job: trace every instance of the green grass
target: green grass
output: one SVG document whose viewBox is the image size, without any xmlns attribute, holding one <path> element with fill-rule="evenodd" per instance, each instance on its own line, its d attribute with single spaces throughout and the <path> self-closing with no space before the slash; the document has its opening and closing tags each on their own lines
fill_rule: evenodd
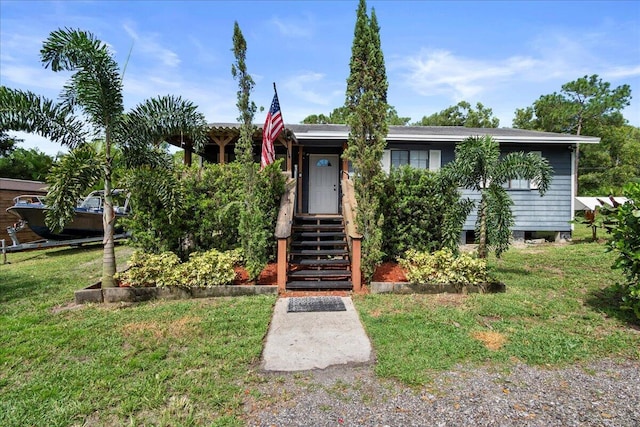
<svg viewBox="0 0 640 427">
<path fill-rule="evenodd" d="M 11 264 L 0 266 L 0 426 L 44 425 L 49 426 L 90 425 L 241 425 L 242 401 L 245 391 L 258 378 L 253 372 L 259 357 L 274 303 L 275 297 L 250 297 L 161 302 L 114 306 L 92 305 L 73 310 L 56 309 L 73 301 L 73 291 L 99 280 L 101 264 L 101 247 L 80 249 L 60 249 L 8 255 Z M 123 264 L 130 251 L 125 247 L 117 247 L 118 261 Z"/>
<path fill-rule="evenodd" d="M 75 309 L 63 309 L 74 299 L 72 292 L 98 280 L 101 270 L 101 248 L 58 249 L 9 255 L 10 265 L 0 265 L 0 426 L 44 425 L 49 426 L 86 425 L 242 425 L 243 398 L 248 394 L 256 398 L 255 384 L 267 378 L 255 372 L 274 304 L 275 297 L 248 297 L 152 302 L 130 305 L 90 305 Z M 640 331 L 630 314 L 619 309 L 613 284 L 622 277 L 610 267 L 614 254 L 605 253 L 603 244 L 590 242 L 588 231 L 566 246 L 545 245 L 510 249 L 500 260 L 490 259 L 490 267 L 497 278 L 507 284 L 507 293 L 461 297 L 448 295 L 370 295 L 353 298 L 372 341 L 377 355 L 376 371 L 379 376 L 395 378 L 412 385 L 426 384 L 437 372 L 460 366 L 484 366 L 507 370 L 515 362 L 554 367 L 591 361 L 602 357 L 640 359 Z M 123 265 L 130 252 L 128 247 L 117 247 L 118 262 Z M 489 349 L 485 343 L 497 343 L 498 349 Z"/>
<path fill-rule="evenodd" d="M 619 310 L 614 284 L 622 278 L 619 272 L 610 268 L 614 255 L 605 251 L 605 244 L 591 242 L 590 233 L 578 233 L 573 244 L 561 246 L 545 245 L 511 249 L 500 259 L 491 258 L 489 264 L 494 275 L 507 286 L 507 292 L 499 294 L 473 294 L 466 297 L 417 295 L 370 295 L 356 298 L 355 302 L 377 354 L 376 373 L 381 376 L 395 378 L 409 384 L 419 385 L 427 383 L 435 372 L 452 368 L 459 364 L 507 367 L 516 362 L 545 366 L 559 366 L 590 361 L 604 357 L 640 359 L 640 330 L 631 313 Z M 490 349 L 484 344 L 500 342 L 497 349 Z"/>
</svg>

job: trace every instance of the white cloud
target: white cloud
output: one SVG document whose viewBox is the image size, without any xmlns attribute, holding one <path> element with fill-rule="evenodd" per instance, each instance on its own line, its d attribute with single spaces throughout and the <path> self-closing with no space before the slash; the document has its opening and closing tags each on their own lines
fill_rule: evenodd
<svg viewBox="0 0 640 427">
<path fill-rule="evenodd" d="M 311 23 L 309 19 L 303 20 L 297 20 L 289 19 L 286 23 L 281 19 L 277 17 L 273 17 L 270 21 L 277 29 L 280 34 L 286 37 L 295 38 L 307 38 L 312 36 L 313 32 Z"/>
<path fill-rule="evenodd" d="M 498 82 L 528 71 L 537 66 L 537 61 L 527 57 L 514 57 L 499 61 L 468 58 L 457 56 L 447 50 L 423 50 L 416 55 L 406 58 L 400 62 L 394 61 L 393 68 L 405 69 L 404 79 L 411 88 L 423 96 L 440 95 L 447 95 L 456 100 L 474 98 Z"/>
<path fill-rule="evenodd" d="M 181 61 L 178 54 L 169 49 L 164 47 L 156 41 L 158 35 L 154 33 L 144 34 L 142 35 L 137 33 L 133 27 L 133 23 L 124 23 L 123 27 L 125 31 L 133 39 L 135 43 L 133 47 L 134 51 L 139 51 L 154 58 L 167 67 L 177 67 Z"/>
<path fill-rule="evenodd" d="M 612 79 L 616 78 L 640 77 L 640 65 L 636 65 L 634 66 L 618 66 L 612 67 L 601 72 L 602 76 L 605 80 L 610 78 Z"/>
<path fill-rule="evenodd" d="M 66 73 L 55 73 L 50 70 L 39 67 L 35 67 L 20 65 L 4 64 L 2 68 L 2 85 L 12 86 L 16 88 L 28 88 L 38 93 L 50 97 L 57 96 L 70 76 Z M 32 88 L 38 88 L 42 89 L 47 93 L 42 93 Z"/>
<path fill-rule="evenodd" d="M 306 102 L 323 106 L 334 106 L 337 95 L 341 94 L 341 91 L 333 90 L 326 91 L 327 87 L 333 86 L 331 82 L 327 83 L 324 74 L 315 72 L 307 72 L 290 78 L 284 83 L 284 87 L 296 97 Z"/>
</svg>

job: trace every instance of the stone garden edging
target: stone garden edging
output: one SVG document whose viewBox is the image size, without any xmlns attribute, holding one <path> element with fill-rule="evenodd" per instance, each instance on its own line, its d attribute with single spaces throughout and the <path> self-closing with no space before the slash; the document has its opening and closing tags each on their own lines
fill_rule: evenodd
<svg viewBox="0 0 640 427">
<path fill-rule="evenodd" d="M 453 284 L 436 284 L 430 283 L 422 284 L 415 284 L 407 282 L 371 282 L 370 287 L 370 292 L 375 294 L 382 293 L 390 293 L 409 294 L 413 293 L 420 294 L 457 293 L 461 293 Z M 505 292 L 506 288 L 504 283 L 489 283 L 481 286 L 477 285 L 469 285 L 467 288 L 467 293 L 481 293 L 483 288 L 485 293 L 494 293 Z"/>
<path fill-rule="evenodd" d="M 265 285 L 232 285 L 203 288 L 155 287 L 119 287 L 102 289 L 99 282 L 88 287 L 74 292 L 76 304 L 93 303 L 139 302 L 157 299 L 176 300 L 198 298 L 204 298 L 234 296 L 259 295 L 278 295 L 278 290 L 277 286 Z"/>
</svg>

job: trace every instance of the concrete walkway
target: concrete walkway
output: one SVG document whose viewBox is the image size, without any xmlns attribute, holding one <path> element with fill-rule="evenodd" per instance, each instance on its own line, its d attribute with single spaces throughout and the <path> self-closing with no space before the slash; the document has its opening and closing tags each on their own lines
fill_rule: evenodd
<svg viewBox="0 0 640 427">
<path fill-rule="evenodd" d="M 364 364 L 372 361 L 372 348 L 350 297 L 342 297 L 346 311 L 323 312 L 287 312 L 289 298 L 281 298 L 277 301 L 263 351 L 261 367 L 267 371 L 300 371 L 326 368 L 333 365 Z"/>
</svg>

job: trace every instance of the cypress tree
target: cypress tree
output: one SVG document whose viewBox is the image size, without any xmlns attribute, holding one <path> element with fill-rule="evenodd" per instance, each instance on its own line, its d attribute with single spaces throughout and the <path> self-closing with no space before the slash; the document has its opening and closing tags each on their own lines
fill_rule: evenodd
<svg viewBox="0 0 640 427">
<path fill-rule="evenodd" d="M 346 104 L 349 114 L 347 123 L 350 127 L 348 145 L 345 155 L 352 163 L 354 171 L 354 188 L 358 205 L 357 220 L 358 229 L 363 236 L 362 255 L 362 270 L 364 279 L 369 282 L 377 265 L 382 260 L 382 227 L 384 219 L 381 213 L 380 202 L 383 186 L 384 175 L 381 166 L 382 155 L 385 147 L 388 128 L 386 119 L 388 107 L 387 98 L 388 84 L 379 33 L 380 29 L 373 8 L 369 19 L 365 0 L 360 0 L 357 13 L 350 65 L 350 74 L 347 80 Z"/>
<path fill-rule="evenodd" d="M 238 232 L 241 245 L 243 249 L 247 272 L 252 279 L 256 279 L 267 262 L 268 254 L 268 235 L 265 226 L 267 222 L 264 213 L 260 207 L 257 170 L 257 165 L 253 160 L 253 141 L 252 137 L 255 130 L 253 120 L 256 110 L 256 104 L 250 100 L 250 94 L 255 84 L 246 67 L 246 55 L 247 45 L 239 26 L 235 21 L 233 39 L 233 50 L 236 61 L 232 66 L 232 75 L 238 82 L 239 88 L 237 94 L 238 100 L 236 104 L 240 113 L 238 120 L 241 124 L 240 135 L 235 147 L 235 153 L 236 159 L 242 166 L 245 178 L 243 182 L 244 200 L 240 209 Z"/>
</svg>

